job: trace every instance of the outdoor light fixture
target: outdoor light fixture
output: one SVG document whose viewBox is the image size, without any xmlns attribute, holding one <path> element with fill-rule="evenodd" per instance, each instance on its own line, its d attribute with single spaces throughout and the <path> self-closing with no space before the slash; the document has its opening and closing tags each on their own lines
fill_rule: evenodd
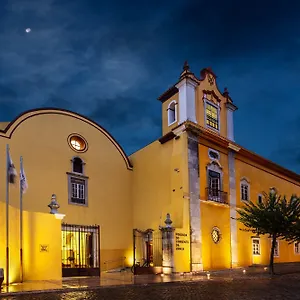
<svg viewBox="0 0 300 300">
<path fill-rule="evenodd" d="M 244 275 L 246 272 L 245 268 L 243 271 Z"/>
<path fill-rule="evenodd" d="M 207 279 L 210 279 L 210 273 L 207 273 Z"/>
</svg>

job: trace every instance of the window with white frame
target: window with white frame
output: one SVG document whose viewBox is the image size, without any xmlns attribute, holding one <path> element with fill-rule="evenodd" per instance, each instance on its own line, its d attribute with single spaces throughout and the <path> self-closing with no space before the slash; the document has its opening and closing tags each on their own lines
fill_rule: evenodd
<svg viewBox="0 0 300 300">
<path fill-rule="evenodd" d="M 177 120 L 176 106 L 176 102 L 174 99 L 169 105 L 167 110 L 168 112 L 168 124 L 169 126 L 176 122 Z"/>
<path fill-rule="evenodd" d="M 219 130 L 219 108 L 215 105 L 207 101 L 206 100 L 205 108 L 206 122 L 206 126 L 210 128 L 212 128 L 216 130 Z"/>
<path fill-rule="evenodd" d="M 241 200 L 245 201 L 249 201 L 250 199 L 250 186 L 249 182 L 245 179 L 242 179 L 241 182 L 240 186 L 241 190 Z"/>
<path fill-rule="evenodd" d="M 261 204 L 263 202 L 262 197 L 262 196 L 260 193 L 258 196 L 258 201 L 257 199 L 258 204 Z"/>
<path fill-rule="evenodd" d="M 295 242 L 294 245 L 294 250 L 295 254 L 300 254 L 300 243 L 299 242 Z"/>
<path fill-rule="evenodd" d="M 252 251 L 253 255 L 260 255 L 260 239 L 256 238 L 253 238 L 252 241 Z"/>
<path fill-rule="evenodd" d="M 274 257 L 279 257 L 279 242 L 280 241 L 276 240 L 274 251 Z"/>
<path fill-rule="evenodd" d="M 69 204 L 72 204 L 83 205 L 87 206 L 87 181 L 88 177 L 87 177 L 83 174 L 84 172 L 84 164 L 82 160 L 78 157 L 76 157 L 71 160 L 72 164 L 72 172 L 67 172 L 68 178 L 68 192 Z"/>
</svg>

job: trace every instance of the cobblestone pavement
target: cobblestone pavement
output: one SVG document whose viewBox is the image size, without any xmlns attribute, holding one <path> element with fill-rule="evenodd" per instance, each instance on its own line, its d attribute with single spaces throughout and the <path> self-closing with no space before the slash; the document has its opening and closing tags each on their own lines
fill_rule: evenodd
<svg viewBox="0 0 300 300">
<path fill-rule="evenodd" d="M 98 299 L 113 300 L 152 300 L 165 299 L 184 300 L 203 299 L 208 300 L 212 299 L 225 300 L 229 300 L 241 299 L 250 300 L 254 299 L 265 300 L 270 299 L 274 300 L 278 299 L 283 300 L 296 299 L 300 299 L 300 274 L 294 274 L 284 275 L 272 278 L 255 277 L 225 278 L 217 278 L 209 280 L 162 283 L 136 285 L 113 287 L 101 287 L 86 291 L 58 292 L 22 295 L 0 298 L 8 300 L 68 300 L 94 300 Z"/>
</svg>

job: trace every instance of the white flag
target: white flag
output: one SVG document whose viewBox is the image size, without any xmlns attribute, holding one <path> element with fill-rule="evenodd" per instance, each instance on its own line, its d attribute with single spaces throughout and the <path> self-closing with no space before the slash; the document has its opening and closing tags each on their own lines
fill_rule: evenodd
<svg viewBox="0 0 300 300">
<path fill-rule="evenodd" d="M 22 193 L 25 193 L 28 188 L 28 184 L 25 172 L 22 164 L 20 171 L 20 185 Z"/>
<path fill-rule="evenodd" d="M 8 178 L 8 182 L 14 184 L 16 180 L 17 174 L 17 172 L 10 156 L 9 150 L 8 149 L 7 158 L 7 166 Z"/>
</svg>

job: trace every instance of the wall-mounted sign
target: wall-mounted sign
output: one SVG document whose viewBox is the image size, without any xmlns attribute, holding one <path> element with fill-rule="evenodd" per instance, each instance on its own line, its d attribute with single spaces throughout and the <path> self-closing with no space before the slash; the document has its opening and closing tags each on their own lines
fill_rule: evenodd
<svg viewBox="0 0 300 300">
<path fill-rule="evenodd" d="M 49 252 L 49 245 L 40 244 L 40 252 Z"/>
</svg>

